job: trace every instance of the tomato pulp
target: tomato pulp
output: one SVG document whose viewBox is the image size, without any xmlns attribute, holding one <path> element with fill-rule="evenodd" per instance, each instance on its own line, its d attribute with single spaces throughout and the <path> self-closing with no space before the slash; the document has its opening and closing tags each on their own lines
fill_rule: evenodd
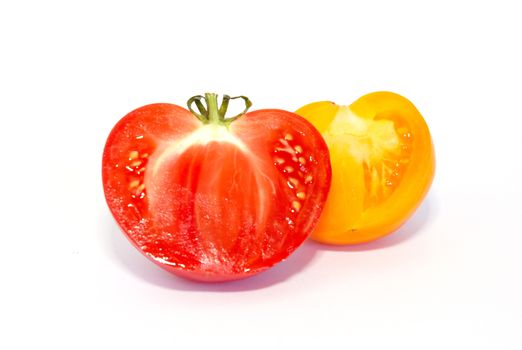
<svg viewBox="0 0 522 350">
<path fill-rule="evenodd" d="M 224 96 L 222 105 L 218 108 L 217 94 L 206 94 L 189 99 L 189 110 L 167 103 L 148 105 L 134 110 L 120 120 L 109 135 L 103 155 L 102 175 L 106 199 L 113 216 L 132 244 L 151 260 L 166 270 L 188 278 L 207 281 L 219 281 L 243 278 L 265 270 L 289 256 L 309 235 L 315 227 L 327 197 L 331 178 L 330 160 L 326 144 L 319 133 L 309 122 L 293 113 L 274 109 L 246 112 L 250 104 L 249 100 L 241 96 L 247 104 L 244 114 L 228 119 L 224 117 L 230 97 Z M 196 105 L 200 113 L 193 111 L 191 105 Z"/>
<path fill-rule="evenodd" d="M 312 236 L 317 241 L 332 244 L 353 244 L 371 241 L 395 231 L 412 215 L 427 193 L 433 179 L 435 167 L 434 151 L 429 129 L 422 116 L 412 103 L 402 96 L 388 92 L 378 92 L 364 96 L 349 106 L 341 106 L 331 102 L 317 102 L 304 106 L 296 112 L 311 122 L 322 134 L 329 147 L 332 165 L 332 184 L 329 197 L 319 223 Z"/>
</svg>

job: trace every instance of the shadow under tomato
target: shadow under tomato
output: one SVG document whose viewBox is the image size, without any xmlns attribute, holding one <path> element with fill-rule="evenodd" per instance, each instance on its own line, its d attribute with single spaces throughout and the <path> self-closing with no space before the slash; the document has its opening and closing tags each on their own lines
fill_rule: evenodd
<svg viewBox="0 0 522 350">
<path fill-rule="evenodd" d="M 403 226 L 393 233 L 380 239 L 371 242 L 353 245 L 340 246 L 324 244 L 312 241 L 311 244 L 314 248 L 319 250 L 334 251 L 358 252 L 385 249 L 405 242 L 411 239 L 421 232 L 423 227 L 429 222 L 431 218 L 435 216 L 437 211 L 436 202 L 433 196 L 428 196 L 414 214 Z"/>
<path fill-rule="evenodd" d="M 285 281 L 305 268 L 307 264 L 311 262 L 317 249 L 307 241 L 289 257 L 284 261 L 266 271 L 248 278 L 240 280 L 226 282 L 208 283 L 188 280 L 174 275 L 162 269 L 147 259 L 128 242 L 124 235 L 111 217 L 107 214 L 105 228 L 102 233 L 105 237 L 105 243 L 117 262 L 132 274 L 142 280 L 152 284 L 165 288 L 189 291 L 229 292 L 254 290 L 266 288 Z"/>
</svg>

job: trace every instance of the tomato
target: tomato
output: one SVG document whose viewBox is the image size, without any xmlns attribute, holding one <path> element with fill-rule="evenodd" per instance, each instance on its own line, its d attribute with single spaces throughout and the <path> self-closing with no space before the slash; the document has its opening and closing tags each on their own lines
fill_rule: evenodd
<svg viewBox="0 0 522 350">
<path fill-rule="evenodd" d="M 172 104 L 161 103 L 144 106 L 129 113 L 117 123 L 108 137 L 104 151 L 102 170 L 104 191 L 108 205 L 115 219 L 132 244 L 151 260 L 168 271 L 187 278 L 206 281 L 223 281 L 247 277 L 267 269 L 286 258 L 307 239 L 318 221 L 327 196 L 331 180 L 330 160 L 326 144 L 319 133 L 308 121 L 293 113 L 277 109 L 258 110 L 227 119 L 225 114 L 230 97 L 224 96 L 222 105 L 218 108 L 217 94 L 208 94 L 189 99 L 189 110 Z M 246 111 L 250 105 L 249 99 L 241 96 L 247 103 Z M 192 109 L 193 104 L 197 106 L 200 114 Z"/>
<path fill-rule="evenodd" d="M 331 102 L 316 102 L 300 108 L 296 113 L 306 118 L 321 132 L 329 147 L 332 165 L 332 184 L 328 200 L 318 225 L 311 237 L 316 241 L 332 244 L 353 244 L 371 241 L 395 231 L 412 215 L 427 193 L 434 177 L 435 161 L 434 150 L 429 130 L 422 116 L 411 102 L 399 95 L 389 92 L 376 92 L 364 96 L 349 106 L 341 106 Z"/>
</svg>

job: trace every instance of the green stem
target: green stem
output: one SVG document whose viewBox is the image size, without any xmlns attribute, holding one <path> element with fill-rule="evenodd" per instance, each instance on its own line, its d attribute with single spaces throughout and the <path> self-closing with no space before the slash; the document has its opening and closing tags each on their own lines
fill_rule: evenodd
<svg viewBox="0 0 522 350">
<path fill-rule="evenodd" d="M 232 122 L 246 113 L 252 104 L 248 98 L 244 96 L 231 97 L 227 95 L 223 95 L 221 106 L 218 107 L 218 95 L 214 93 L 205 93 L 205 96 L 198 95 L 191 98 L 187 101 L 187 105 L 190 112 L 196 116 L 201 121 L 206 124 L 210 123 L 215 124 L 228 126 Z M 225 116 L 228 106 L 230 100 L 239 98 L 243 99 L 245 104 L 245 108 L 242 112 L 235 116 L 225 119 Z M 200 113 L 197 112 L 192 108 L 192 104 L 195 104 Z M 206 109 L 203 104 L 201 100 L 204 100 L 206 104 Z"/>
<path fill-rule="evenodd" d="M 219 113 L 218 102 L 218 95 L 214 93 L 205 93 L 205 101 L 207 105 L 208 117 L 208 119 L 209 123 L 220 124 L 224 121 L 224 113 L 222 114 Z"/>
</svg>

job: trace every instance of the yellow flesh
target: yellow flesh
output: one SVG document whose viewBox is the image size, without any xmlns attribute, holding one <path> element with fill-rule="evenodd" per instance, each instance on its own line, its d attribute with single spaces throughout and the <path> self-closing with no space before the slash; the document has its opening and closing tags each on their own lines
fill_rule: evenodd
<svg viewBox="0 0 522 350">
<path fill-rule="evenodd" d="M 329 197 L 316 231 L 319 234 L 327 231 L 333 241 L 338 240 L 334 237 L 339 235 L 339 240 L 350 231 L 357 230 L 360 226 L 360 221 L 365 211 L 380 204 L 389 197 L 400 182 L 402 174 L 408 162 L 408 146 L 403 135 L 399 135 L 396 124 L 391 119 L 365 118 L 357 115 L 347 106 L 340 106 L 327 102 L 320 102 L 303 108 L 296 113 L 303 115 L 319 129 L 329 147 L 332 166 L 332 183 Z"/>
</svg>

